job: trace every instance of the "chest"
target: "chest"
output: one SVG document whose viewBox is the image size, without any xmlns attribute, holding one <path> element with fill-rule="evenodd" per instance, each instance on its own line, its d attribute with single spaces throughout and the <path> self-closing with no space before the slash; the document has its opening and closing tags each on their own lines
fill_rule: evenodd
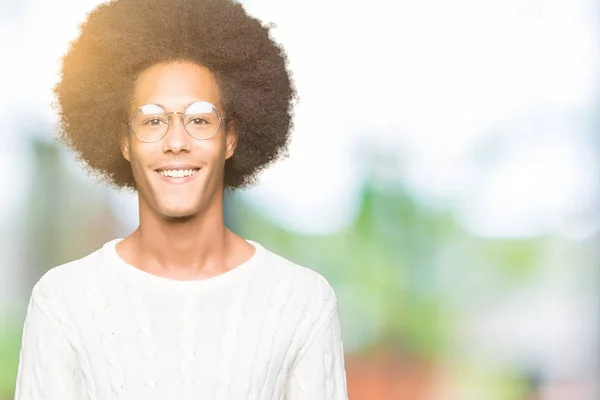
<svg viewBox="0 0 600 400">
<path fill-rule="evenodd" d="M 81 365 L 86 384 L 97 398 L 164 399 L 208 398 L 213 399 L 280 399 L 284 389 L 288 371 L 298 350 L 299 339 L 296 329 L 302 314 L 282 303 L 277 304 L 268 298 L 243 296 L 227 293 L 212 296 L 182 297 L 167 297 L 144 294 L 125 287 L 122 292 L 109 296 L 101 292 L 87 294 L 86 301 L 74 307 L 74 319 L 78 328 L 71 337 Z"/>
</svg>

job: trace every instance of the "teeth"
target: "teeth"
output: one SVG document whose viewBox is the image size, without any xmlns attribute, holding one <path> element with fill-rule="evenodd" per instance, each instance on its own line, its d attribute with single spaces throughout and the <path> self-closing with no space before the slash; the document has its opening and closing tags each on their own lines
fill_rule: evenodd
<svg viewBox="0 0 600 400">
<path fill-rule="evenodd" d="M 159 172 L 162 176 L 169 177 L 180 178 L 189 176 L 194 175 L 197 171 L 198 173 L 199 169 L 188 169 L 186 170 L 160 170 Z"/>
</svg>

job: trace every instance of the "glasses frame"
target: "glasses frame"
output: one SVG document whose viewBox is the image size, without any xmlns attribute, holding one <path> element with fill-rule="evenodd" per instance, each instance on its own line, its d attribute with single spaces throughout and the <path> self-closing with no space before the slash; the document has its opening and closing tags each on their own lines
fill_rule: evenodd
<svg viewBox="0 0 600 400">
<path fill-rule="evenodd" d="M 211 105 L 215 111 L 219 120 L 219 124 L 217 128 L 213 134 L 205 138 L 197 138 L 191 135 L 187 129 L 184 122 L 183 117 L 185 116 L 185 112 L 178 112 L 176 111 L 168 112 L 161 106 L 157 104 L 150 103 L 142 105 L 134 112 L 128 124 L 131 130 L 138 139 L 143 142 L 148 143 L 154 143 L 158 142 L 164 138 L 168 133 L 171 126 L 173 122 L 171 116 L 171 115 L 176 114 L 181 116 L 181 122 L 183 126 L 186 133 L 192 138 L 196 140 L 207 140 L 212 138 L 218 133 L 220 129 L 223 124 L 223 119 L 220 114 L 216 106 L 210 102 L 204 101 L 195 101 L 189 105 L 186 109 L 196 103 L 205 103 Z M 141 138 L 135 130 L 134 125 L 134 120 L 140 110 L 144 107 L 150 105 L 155 106 L 160 108 L 164 112 L 167 117 L 168 123 L 167 129 L 166 129 L 164 134 L 158 139 L 149 141 Z"/>
</svg>

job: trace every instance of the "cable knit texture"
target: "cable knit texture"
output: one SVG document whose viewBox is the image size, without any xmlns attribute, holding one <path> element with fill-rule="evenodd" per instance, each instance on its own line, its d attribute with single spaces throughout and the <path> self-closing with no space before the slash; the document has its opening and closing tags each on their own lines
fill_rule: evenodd
<svg viewBox="0 0 600 400">
<path fill-rule="evenodd" d="M 248 241 L 257 249 L 252 258 L 238 267 L 214 277 L 196 281 L 178 281 L 159 277 L 142 271 L 124 262 L 115 251 L 116 239 L 84 258 L 52 269 L 41 278 L 33 289 L 24 326 L 15 399 L 90 400 L 121 399 L 134 400 L 174 399 L 249 400 L 347 400 L 342 337 L 335 293 L 326 279 L 311 269 L 297 265 L 269 251 L 256 242 Z"/>
</svg>

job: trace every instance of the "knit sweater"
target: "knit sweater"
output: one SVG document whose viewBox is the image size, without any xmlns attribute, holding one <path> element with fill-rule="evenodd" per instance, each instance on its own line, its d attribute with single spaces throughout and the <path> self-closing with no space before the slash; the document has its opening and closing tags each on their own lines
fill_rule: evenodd
<svg viewBox="0 0 600 400">
<path fill-rule="evenodd" d="M 86 257 L 51 269 L 34 285 L 24 326 L 15 399 L 88 400 L 124 399 L 129 400 L 205 399 L 210 400 L 233 399 L 341 400 L 347 398 L 342 339 L 336 295 L 327 280 L 311 269 L 297 265 L 271 252 L 256 242 L 248 241 L 257 249 L 248 261 L 222 274 L 202 280 L 178 281 L 153 275 L 126 263 L 116 252 L 115 245 L 122 239 L 115 239 Z"/>
</svg>

